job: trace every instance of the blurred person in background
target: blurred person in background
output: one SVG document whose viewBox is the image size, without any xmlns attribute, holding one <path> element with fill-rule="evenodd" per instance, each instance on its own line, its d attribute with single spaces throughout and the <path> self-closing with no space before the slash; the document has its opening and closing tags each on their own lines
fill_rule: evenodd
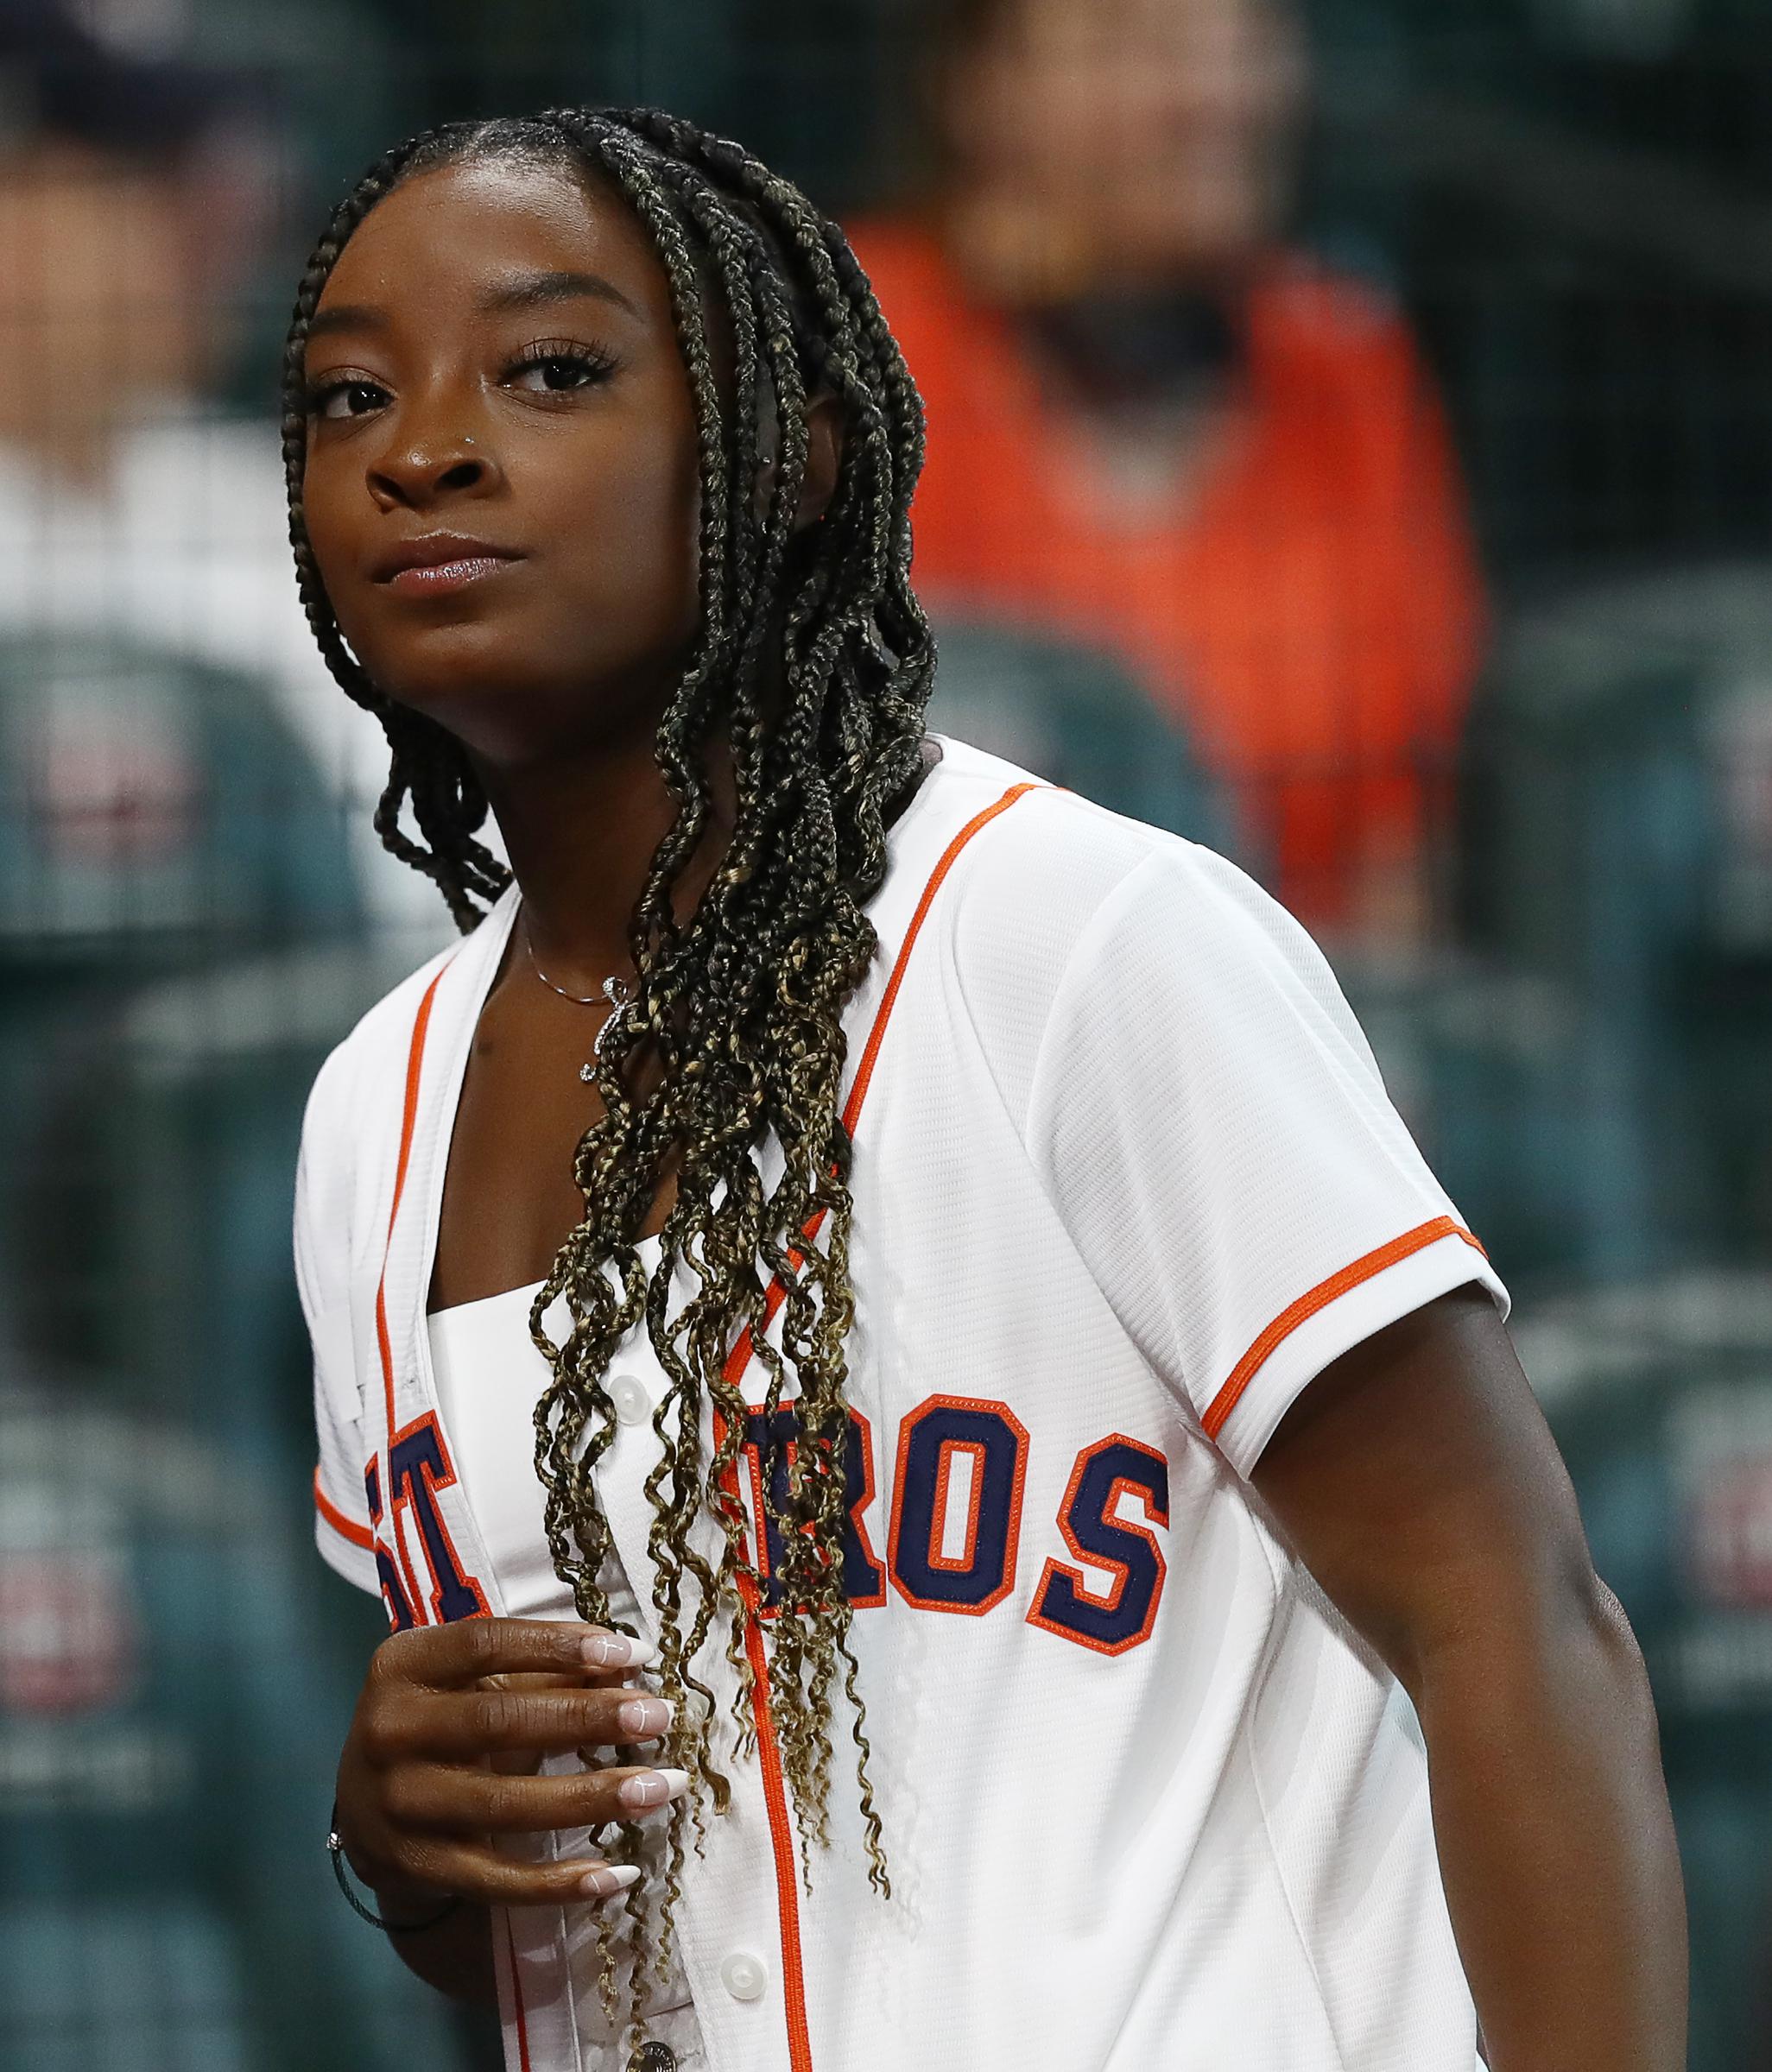
<svg viewBox="0 0 1772 2072">
<path fill-rule="evenodd" d="M 269 575 L 280 531 L 275 464 L 257 425 L 227 425 L 205 401 L 224 365 L 231 331 L 229 306 L 260 245 L 270 199 L 266 131 L 237 80 L 172 60 L 149 61 L 110 47 L 54 0 L 0 0 L 0 625 L 87 631 L 99 625 L 230 661 L 263 654 L 266 628 L 288 611 Z"/>
<path fill-rule="evenodd" d="M 938 136 L 939 188 L 925 212 L 859 228 L 856 245 L 924 391 L 932 452 L 914 509 L 917 578 L 933 610 L 1006 616 L 1116 648 L 1238 800 L 1245 853 L 1286 903 L 1316 926 L 1381 937 L 1413 933 L 1424 916 L 1424 841 L 1443 802 L 1478 652 L 1483 604 L 1459 472 L 1433 389 L 1402 320 L 1378 292 L 1327 269 L 1285 242 L 1310 87 L 1305 35 L 1286 0 L 964 0 L 939 29 L 929 95 Z"/>
<path fill-rule="evenodd" d="M 251 254 L 267 199 L 264 130 L 244 79 L 174 60 L 149 60 L 111 48 L 57 0 L 5 0 L 0 6 L 0 78 L 6 86 L 0 132 L 8 381 L 0 391 L 0 426 L 16 459 L 34 459 L 46 490 L 58 483 L 96 488 L 117 464 L 116 444 L 158 415 L 182 414 L 218 371 L 226 344 L 225 300 Z"/>
<path fill-rule="evenodd" d="M 316 756 L 339 708 L 287 586 L 287 523 L 273 428 L 217 407 L 237 294 L 267 229 L 270 133 L 247 81 L 110 45 L 62 7 L 0 0 L 0 1072 L 9 1125 L 0 1145 L 0 2055 L 3 2072 L 158 2063 L 301 2072 L 391 2032 L 439 2070 L 454 2063 L 445 2018 L 389 1989 L 314 1890 L 326 1871 L 309 1845 L 314 1760 L 342 1698 L 311 1579 L 278 1498 L 303 1340 L 286 1267 L 290 1165 L 317 1019 L 348 1014 L 363 924 L 361 893 Z M 324 1999 L 298 2003 L 290 1980 L 325 1974 Z"/>
<path fill-rule="evenodd" d="M 287 519 L 275 448 L 263 423 L 215 400 L 237 334 L 235 311 L 273 228 L 277 148 L 269 102 L 260 84 L 235 72 L 114 45 L 60 0 L 0 0 L 0 643 L 126 642 L 136 655 L 248 673 L 267 723 L 294 736 L 333 790 L 347 787 L 365 751 L 367 782 L 380 786 L 377 736 L 331 693 L 287 583 Z M 174 733 L 113 702 L 44 693 L 13 730 L 28 782 L 84 819 L 130 831 L 174 828 L 187 819 L 198 777 Z M 368 875 L 402 904 L 402 876 L 371 859 Z"/>
</svg>

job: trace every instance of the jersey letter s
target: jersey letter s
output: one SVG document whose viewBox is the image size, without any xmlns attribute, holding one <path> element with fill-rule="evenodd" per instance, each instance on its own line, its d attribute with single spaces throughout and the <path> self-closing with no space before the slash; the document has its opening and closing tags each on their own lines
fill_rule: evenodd
<svg viewBox="0 0 1772 2072">
<path fill-rule="evenodd" d="M 1102 1653 L 1119 1655 L 1149 1637 L 1166 1576 L 1166 1561 L 1152 1527 L 1168 1526 L 1168 1468 L 1163 1455 L 1149 1446 L 1117 1433 L 1085 1449 L 1079 1455 L 1059 1517 L 1066 1545 L 1085 1568 L 1049 1558 L 1028 1616 L 1028 1622 Z M 1142 1507 L 1144 1524 L 1118 1515 L 1122 1500 L 1130 1498 Z"/>
</svg>

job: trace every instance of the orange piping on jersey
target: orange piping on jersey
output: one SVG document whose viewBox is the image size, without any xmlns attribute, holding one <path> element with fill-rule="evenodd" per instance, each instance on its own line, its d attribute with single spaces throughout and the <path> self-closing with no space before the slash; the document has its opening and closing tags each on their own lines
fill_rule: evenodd
<svg viewBox="0 0 1772 2072">
<path fill-rule="evenodd" d="M 753 1678 L 754 1717 L 775 1868 L 790 2072 L 813 2072 L 799 1929 L 797 1862 L 779 1747 L 773 1732 L 768 1697 L 768 1663 L 754 1586 L 741 1576 L 739 1589 L 748 1612 L 745 1648 Z M 1032 789 L 1045 788 L 1024 782 L 1014 786 L 961 828 L 938 861 L 913 914 L 861 1058 L 842 1119 L 851 1137 L 858 1121 L 886 1029 L 910 955 L 933 898 L 963 849 L 977 833 Z M 735 1389 L 751 1360 L 754 1333 L 747 1326 L 728 1356 L 722 1378 Z M 763 1328 L 766 1331 L 786 1295 L 780 1279 L 772 1281 L 765 1299 Z M 815 1235 L 826 1213 L 820 1210 L 804 1227 L 807 1238 Z M 731 1500 L 737 1501 L 737 1473 L 729 1469 L 725 1478 Z"/>
<path fill-rule="evenodd" d="M 531 2072 L 531 2063 L 527 2035 L 526 2018 L 514 1938 L 507 1910 L 503 1917 L 507 1955 L 518 2048 L 520 2072 Z"/>
<path fill-rule="evenodd" d="M 776 1875 L 784 1993 L 791 2072 L 813 2072 L 800 1936 L 797 1865 L 779 1747 L 774 1734 L 769 1697 L 769 1671 L 756 1589 L 746 1577 L 739 1582 L 748 1613 L 745 1647 L 753 1678 L 752 1699 Z"/>
<path fill-rule="evenodd" d="M 745 1651 L 751 1673 L 754 1716 L 777 1886 L 779 1929 L 790 2072 L 813 2072 L 799 1929 L 797 1862 L 779 1747 L 774 1734 L 769 1699 L 769 1664 L 763 1639 L 760 1593 L 747 1576 L 740 1575 L 737 1581 L 746 1616 Z M 749 1352 L 748 1333 L 727 1360 L 723 1376 L 734 1387 L 744 1368 L 738 1352 Z M 736 1462 L 723 1471 L 722 1488 L 734 1505 L 740 1504 Z M 712 1413 L 716 1451 L 724 1443 L 727 1424 L 718 1407 Z M 759 1540 L 764 1537 L 761 1504 L 757 1512 Z M 758 1545 L 759 1563 L 765 1557 L 763 1545 Z"/>
<path fill-rule="evenodd" d="M 1288 1307 L 1261 1334 L 1236 1365 L 1204 1416 L 1203 1424 L 1207 1436 L 1215 1439 L 1254 1377 L 1284 1340 L 1307 1320 L 1343 1295 L 1408 1256 L 1445 1238 L 1454 1237 L 1483 1254 L 1484 1248 L 1476 1237 L 1450 1217 L 1440 1217 L 1422 1224 L 1370 1252 L 1320 1283 Z"/>
<path fill-rule="evenodd" d="M 879 1052 L 911 953 L 933 900 L 962 850 L 977 833 L 1029 792 L 1055 787 L 1026 781 L 1013 786 L 962 827 L 938 861 L 914 910 L 865 1045 L 842 1115 L 845 1129 L 852 1137 L 858 1125 Z M 728 1378 L 735 1380 L 750 1361 L 753 1340 L 749 1328 L 739 1340 L 727 1370 Z M 763 1328 L 766 1332 L 786 1296 L 782 1282 L 773 1279 L 764 1298 Z M 805 1235 L 814 1237 L 826 1213 L 821 1209 L 805 1225 Z"/>
<path fill-rule="evenodd" d="M 409 1047 L 405 1082 L 402 1131 L 382 1273 L 377 1292 L 376 1323 L 384 1386 L 387 1437 L 391 1444 L 395 1426 L 395 1387 L 391 1344 L 386 1313 L 385 1279 L 387 1264 L 408 1172 L 415 1126 L 418 1098 L 427 1027 L 436 993 L 444 974 L 440 970 L 422 996 L 416 1015 Z"/>
<path fill-rule="evenodd" d="M 358 1525 L 330 1501 L 321 1487 L 319 1469 L 317 1466 L 314 1472 L 313 1490 L 316 1508 L 326 1523 L 343 1538 L 364 1551 L 372 1551 L 374 1536 L 368 1528 Z"/>
<path fill-rule="evenodd" d="M 909 924 L 856 1074 L 843 1117 L 846 1130 L 852 1134 L 860 1115 L 884 1035 L 915 942 L 933 900 L 962 850 L 980 831 L 1029 792 L 1047 787 L 1028 782 L 1012 786 L 991 805 L 980 812 L 959 831 L 935 865 Z"/>
</svg>

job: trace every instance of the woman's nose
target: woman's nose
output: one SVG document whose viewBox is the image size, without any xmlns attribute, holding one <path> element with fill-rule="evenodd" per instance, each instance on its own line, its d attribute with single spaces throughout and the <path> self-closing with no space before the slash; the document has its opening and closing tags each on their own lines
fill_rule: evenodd
<svg viewBox="0 0 1772 2072">
<path fill-rule="evenodd" d="M 439 500 L 484 490 L 497 481 L 496 462 L 471 433 L 441 433 L 403 441 L 376 458 L 368 471 L 370 492 L 385 509 L 402 506 L 420 509 Z"/>
</svg>

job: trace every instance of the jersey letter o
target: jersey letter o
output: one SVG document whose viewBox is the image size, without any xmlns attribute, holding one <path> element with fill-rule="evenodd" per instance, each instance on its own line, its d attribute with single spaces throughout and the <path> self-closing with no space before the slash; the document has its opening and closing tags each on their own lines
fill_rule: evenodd
<svg viewBox="0 0 1772 2072">
<path fill-rule="evenodd" d="M 934 1395 L 906 1417 L 900 1429 L 889 1553 L 892 1582 L 907 1602 L 920 1608 L 980 1616 L 1003 1600 L 1014 1587 L 1028 1439 L 1027 1432 L 1004 1405 L 994 1402 Z"/>
</svg>

